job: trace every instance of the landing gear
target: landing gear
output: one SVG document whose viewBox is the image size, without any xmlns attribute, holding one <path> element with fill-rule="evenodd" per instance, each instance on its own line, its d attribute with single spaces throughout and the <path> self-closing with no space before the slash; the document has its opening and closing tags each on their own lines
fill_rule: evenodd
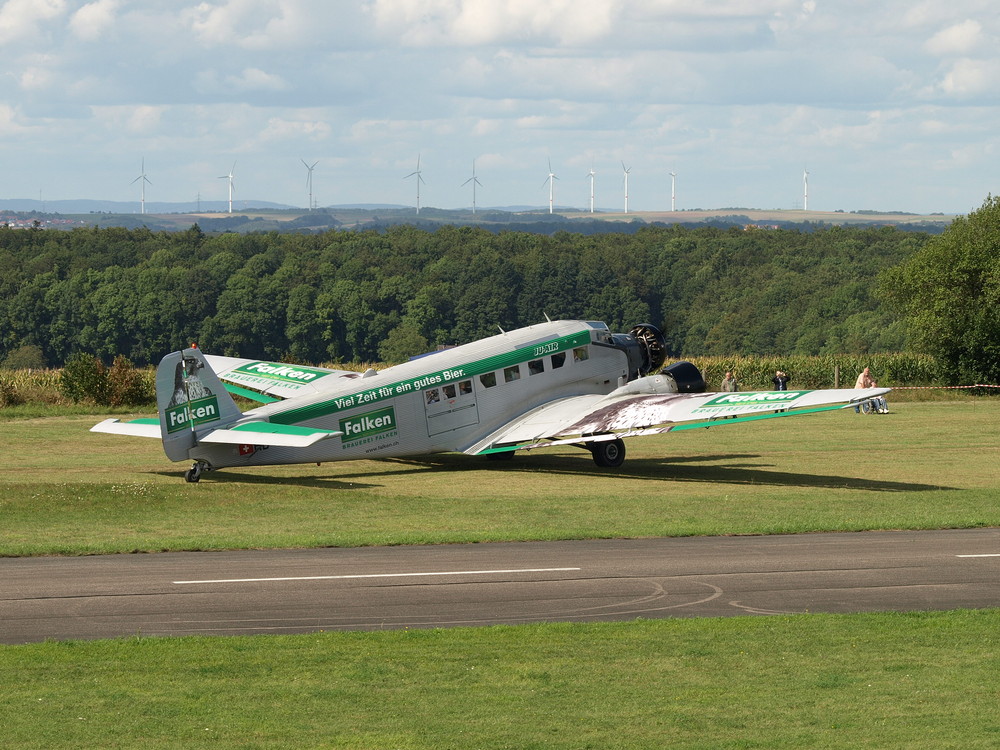
<svg viewBox="0 0 1000 750">
<path fill-rule="evenodd" d="M 202 461 L 197 461 L 191 468 L 184 473 L 185 481 L 189 483 L 197 483 L 200 479 L 201 474 L 205 471 L 210 470 L 210 465 Z"/>
<path fill-rule="evenodd" d="M 626 452 L 624 442 L 620 439 L 616 439 L 608 441 L 598 442 L 588 445 L 588 449 L 592 452 L 593 458 L 597 465 L 604 468 L 616 468 L 622 465 L 624 461 Z"/>
</svg>

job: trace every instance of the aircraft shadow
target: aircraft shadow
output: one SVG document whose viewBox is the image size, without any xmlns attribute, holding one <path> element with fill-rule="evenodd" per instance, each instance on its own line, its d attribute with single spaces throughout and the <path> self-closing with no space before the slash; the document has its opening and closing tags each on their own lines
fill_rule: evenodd
<svg viewBox="0 0 1000 750">
<path fill-rule="evenodd" d="M 631 458 L 619 469 L 603 469 L 594 465 L 590 457 L 582 452 L 579 456 L 546 454 L 518 455 L 507 461 L 494 461 L 457 454 L 439 454 L 415 458 L 382 459 L 373 462 L 378 466 L 345 474 L 335 468 L 328 476 L 279 476 L 223 470 L 204 474 L 201 482 L 238 482 L 305 487 L 321 489 L 366 489 L 379 486 L 378 478 L 412 474 L 482 471 L 499 474 L 533 474 L 542 473 L 581 477 L 610 477 L 666 483 L 698 482 L 723 484 L 863 490 L 885 492 L 905 492 L 956 489 L 952 487 L 858 477 L 775 471 L 753 460 L 762 458 L 759 454 L 740 453 L 647 459 Z M 330 464 L 345 468 L 350 464 Z M 159 472 L 164 475 L 176 476 L 170 472 Z"/>
<path fill-rule="evenodd" d="M 284 485 L 327 490 L 335 489 L 348 490 L 361 490 L 374 488 L 381 485 L 351 480 L 343 481 L 343 475 L 317 476 L 276 476 L 263 473 L 259 474 L 222 469 L 203 473 L 199 483 L 208 485 L 218 483 L 238 483 L 268 485 Z M 169 471 L 158 471 L 153 472 L 161 476 L 183 480 L 183 472 Z M 261 472 L 266 472 L 269 467 L 261 467 Z M 360 478 L 366 474 L 358 474 Z"/>
<path fill-rule="evenodd" d="M 517 456 L 509 461 L 489 464 L 484 468 L 503 472 L 530 473 L 540 472 L 584 477 L 609 476 L 660 482 L 702 482 L 726 484 L 852 489 L 891 492 L 903 492 L 956 489 L 948 486 L 891 481 L 857 477 L 772 471 L 767 466 L 747 461 L 762 458 L 756 454 L 734 454 L 646 459 L 627 459 L 624 465 L 617 469 L 602 469 L 593 464 L 589 456 L 549 455 Z M 469 457 L 456 454 L 443 454 L 409 462 L 434 471 L 467 469 Z M 728 462 L 722 466 L 717 463 L 721 461 Z"/>
</svg>

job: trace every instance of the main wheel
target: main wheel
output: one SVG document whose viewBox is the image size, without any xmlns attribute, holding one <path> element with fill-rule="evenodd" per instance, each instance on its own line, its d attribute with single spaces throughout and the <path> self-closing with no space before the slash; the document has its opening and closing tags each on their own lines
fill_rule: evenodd
<svg viewBox="0 0 1000 750">
<path fill-rule="evenodd" d="M 596 442 L 589 446 L 596 464 L 601 467 L 608 468 L 615 468 L 621 466 L 624 461 L 626 452 L 624 442 L 620 439 L 616 439 L 610 441 Z"/>
</svg>

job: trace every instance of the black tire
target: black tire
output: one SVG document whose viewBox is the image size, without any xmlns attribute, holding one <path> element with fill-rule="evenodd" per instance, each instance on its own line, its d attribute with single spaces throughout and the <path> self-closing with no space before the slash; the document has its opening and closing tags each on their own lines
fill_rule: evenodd
<svg viewBox="0 0 1000 750">
<path fill-rule="evenodd" d="M 590 447 L 594 461 L 597 465 L 603 468 L 616 468 L 621 466 L 625 459 L 626 452 L 624 442 L 620 439 L 593 443 Z"/>
<path fill-rule="evenodd" d="M 200 479 L 201 472 L 200 467 L 195 466 L 185 471 L 184 476 L 186 482 L 191 483 L 197 483 Z"/>
</svg>

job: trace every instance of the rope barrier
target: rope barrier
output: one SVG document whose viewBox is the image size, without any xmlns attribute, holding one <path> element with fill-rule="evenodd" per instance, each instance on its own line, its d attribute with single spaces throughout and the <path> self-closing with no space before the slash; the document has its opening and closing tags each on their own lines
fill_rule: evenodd
<svg viewBox="0 0 1000 750">
<path fill-rule="evenodd" d="M 977 385 L 955 386 L 892 386 L 892 390 L 915 390 L 938 389 L 948 390 L 949 389 L 962 389 L 985 388 L 1000 388 L 1000 385 L 976 384 Z"/>
</svg>

